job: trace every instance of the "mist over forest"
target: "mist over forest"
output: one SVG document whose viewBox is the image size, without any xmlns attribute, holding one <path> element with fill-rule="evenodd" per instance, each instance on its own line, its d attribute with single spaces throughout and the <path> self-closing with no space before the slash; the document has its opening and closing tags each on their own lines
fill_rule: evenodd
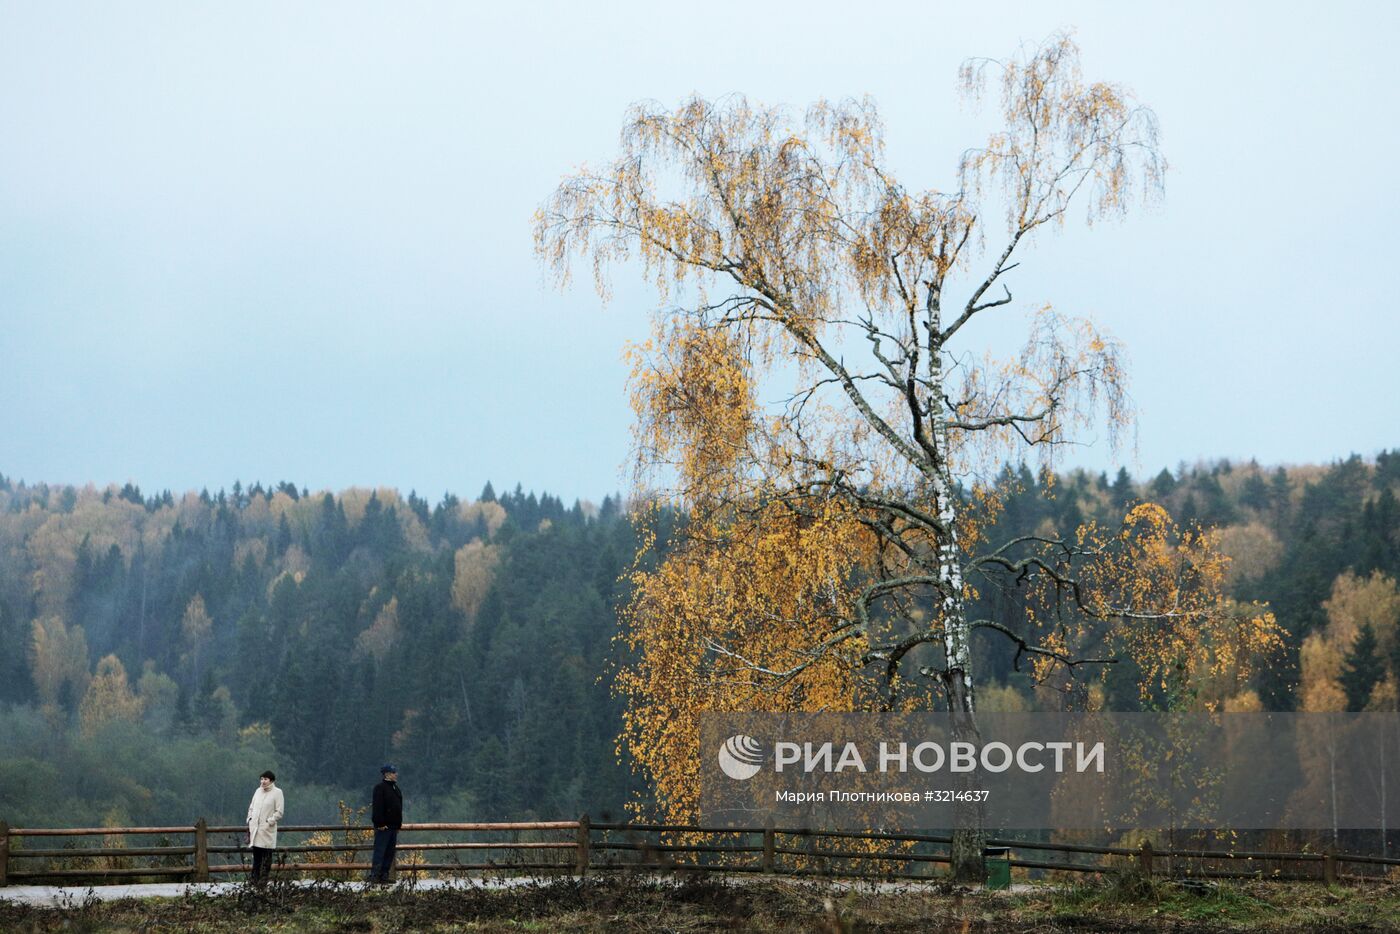
<svg viewBox="0 0 1400 934">
<path fill-rule="evenodd" d="M 398 763 L 411 821 L 621 815 L 630 801 L 645 809 L 645 791 L 617 744 L 624 702 L 611 691 L 611 672 L 624 661 L 619 620 L 640 535 L 618 497 L 568 505 L 546 493 L 482 491 L 474 500 L 448 494 L 436 503 L 388 488 L 313 492 L 289 482 L 177 494 L 144 492 L 136 485 L 79 488 L 15 481 L 0 477 L 0 818 L 15 826 L 187 823 L 195 818 L 238 823 L 261 770 L 274 769 L 287 796 L 289 824 L 332 819 L 339 800 L 361 807 L 383 761 Z M 1134 502 L 1159 501 L 1178 519 L 1215 528 L 1230 559 L 1229 597 L 1266 602 L 1287 634 L 1284 652 L 1224 703 L 1237 709 L 1395 710 L 1400 692 L 1400 450 L 1325 465 L 1269 468 L 1228 462 L 1167 470 L 1145 480 L 1075 471 L 1053 476 L 1010 465 L 997 478 L 1006 502 L 995 536 L 1116 523 Z M 1053 708 L 1058 696 L 1013 667 L 1013 655 L 995 633 L 979 633 L 975 645 L 983 705 L 992 709 Z M 1105 702 L 1116 710 L 1142 705 L 1131 671 L 1113 671 L 1104 684 Z M 980 593 L 969 612 L 1014 625 L 1023 609 L 998 592 Z M 660 542 L 685 523 L 664 510 L 655 517 Z"/>
</svg>

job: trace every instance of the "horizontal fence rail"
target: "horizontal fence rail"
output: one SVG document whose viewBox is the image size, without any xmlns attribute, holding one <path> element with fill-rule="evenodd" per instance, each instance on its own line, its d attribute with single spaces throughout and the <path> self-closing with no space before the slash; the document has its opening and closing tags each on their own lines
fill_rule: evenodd
<svg viewBox="0 0 1400 934">
<path fill-rule="evenodd" d="M 930 881 L 939 866 L 951 864 L 950 835 L 763 827 L 723 828 L 652 823 L 593 823 L 586 814 L 576 821 L 434 822 L 403 825 L 396 870 L 400 878 L 489 872 L 583 874 L 593 871 L 703 871 Z M 202 819 L 187 827 L 13 828 L 0 820 L 0 886 L 21 882 L 155 878 L 204 881 L 251 871 L 246 826 L 210 826 Z M 1040 872 L 1101 873 L 1122 872 L 1207 879 L 1340 880 L 1342 864 L 1371 867 L 1372 876 L 1400 865 L 1400 858 L 1335 852 L 1281 852 L 1182 848 L 1155 850 L 1148 842 L 1137 848 L 993 838 L 986 845 L 1006 849 L 1010 867 Z M 273 871 L 285 875 L 333 878 L 365 873 L 371 865 L 356 857 L 372 850 L 373 827 L 343 824 L 280 826 Z M 1041 853 L 1071 856 L 1062 862 Z"/>
</svg>

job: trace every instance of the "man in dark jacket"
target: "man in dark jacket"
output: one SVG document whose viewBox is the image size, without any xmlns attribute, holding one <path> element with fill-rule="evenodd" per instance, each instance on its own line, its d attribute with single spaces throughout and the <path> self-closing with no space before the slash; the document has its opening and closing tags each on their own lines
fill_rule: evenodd
<svg viewBox="0 0 1400 934">
<path fill-rule="evenodd" d="M 397 837 L 402 824 L 402 794 L 397 785 L 397 767 L 391 763 L 381 766 L 382 781 L 374 787 L 372 799 L 372 822 L 374 829 L 373 859 L 369 879 L 371 883 L 387 884 L 395 859 Z"/>
</svg>

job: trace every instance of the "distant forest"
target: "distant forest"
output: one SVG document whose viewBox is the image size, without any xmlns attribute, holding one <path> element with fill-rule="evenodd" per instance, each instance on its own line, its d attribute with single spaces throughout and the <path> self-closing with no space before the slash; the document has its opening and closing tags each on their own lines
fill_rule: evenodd
<svg viewBox="0 0 1400 934">
<path fill-rule="evenodd" d="M 645 792 L 617 746 L 622 707 L 609 685 L 623 648 L 615 639 L 638 535 L 618 498 L 568 505 L 547 494 L 485 490 L 472 502 L 447 494 L 436 504 L 388 489 L 314 493 L 287 482 L 200 493 L 146 495 L 135 485 L 102 489 L 20 483 L 0 476 L 0 818 L 15 826 L 240 821 L 260 770 L 273 768 L 287 794 L 289 823 L 332 819 L 338 801 L 362 807 L 383 761 L 399 765 L 410 820 L 618 815 Z M 1397 709 L 1400 679 L 1400 454 L 1400 450 L 1320 466 L 1267 469 L 1226 463 L 1163 471 L 1147 482 L 1075 471 L 1052 477 L 1022 466 L 1005 468 L 999 478 L 1007 503 L 993 536 L 1116 523 L 1135 501 L 1160 501 L 1179 519 L 1214 527 L 1231 559 L 1230 596 L 1267 602 L 1288 634 L 1285 653 L 1262 670 L 1236 707 L 1287 710 Z M 1004 707 L 1047 703 L 994 635 L 976 645 L 987 705 Z M 973 611 L 1015 625 L 1020 607 L 985 593 Z M 1108 699 L 1121 710 L 1139 702 L 1124 673 Z M 662 513 L 661 541 L 681 519 Z"/>
</svg>

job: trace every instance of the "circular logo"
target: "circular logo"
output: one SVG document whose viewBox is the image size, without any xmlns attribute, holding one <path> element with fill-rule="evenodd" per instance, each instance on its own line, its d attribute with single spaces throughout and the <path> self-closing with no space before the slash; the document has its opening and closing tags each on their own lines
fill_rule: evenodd
<svg viewBox="0 0 1400 934">
<path fill-rule="evenodd" d="M 738 734 L 731 737 L 722 745 L 718 754 L 718 759 L 721 770 L 731 779 L 744 780 L 751 778 L 760 771 L 764 757 L 763 745 L 757 740 L 744 734 Z"/>
</svg>

